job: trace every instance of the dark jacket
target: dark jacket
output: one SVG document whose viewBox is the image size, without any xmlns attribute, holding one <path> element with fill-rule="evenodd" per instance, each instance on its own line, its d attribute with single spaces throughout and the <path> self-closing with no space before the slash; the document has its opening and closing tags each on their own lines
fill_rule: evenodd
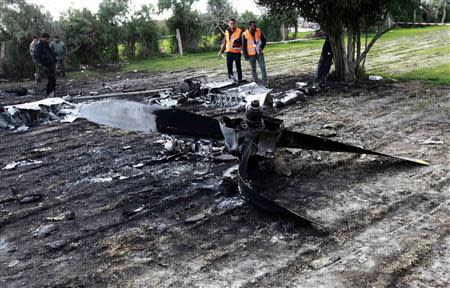
<svg viewBox="0 0 450 288">
<path fill-rule="evenodd" d="M 249 57 L 248 53 L 247 44 L 247 40 L 243 34 L 242 37 L 242 46 L 244 57 L 247 59 Z M 261 47 L 259 48 L 264 49 L 265 47 L 267 42 L 265 37 L 261 30 Z"/>
<path fill-rule="evenodd" d="M 45 67 L 50 67 L 56 64 L 56 58 L 54 54 L 51 50 L 48 43 L 47 43 L 43 41 L 39 41 L 36 45 L 34 49 L 34 56 L 38 63 Z"/>
</svg>

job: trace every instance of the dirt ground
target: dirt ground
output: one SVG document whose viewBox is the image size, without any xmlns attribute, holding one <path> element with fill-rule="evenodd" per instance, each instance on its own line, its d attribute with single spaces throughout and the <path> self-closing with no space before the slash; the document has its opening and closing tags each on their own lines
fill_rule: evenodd
<svg viewBox="0 0 450 288">
<path fill-rule="evenodd" d="M 396 155 L 419 158 L 432 162 L 430 167 L 417 167 L 389 159 L 362 155 L 294 150 L 279 150 L 274 160 L 276 171 L 263 170 L 258 184 L 268 197 L 325 225 L 326 229 L 306 229 L 284 219 L 258 211 L 231 193 L 224 193 L 221 181 L 225 170 L 236 165 L 236 160 L 215 160 L 198 154 L 171 159 L 164 157 L 161 136 L 117 130 L 80 120 L 73 123 L 43 125 L 31 128 L 24 133 L 0 130 L 0 169 L 13 161 L 34 160 L 32 164 L 0 172 L 0 287 L 450 287 L 450 98 L 449 87 L 427 86 L 418 82 L 381 82 L 351 84 L 333 84 L 306 100 L 276 112 L 288 128 L 345 142 Z M 100 91 L 106 85 L 120 87 L 126 78 L 129 91 L 174 86 L 187 75 L 201 74 L 205 71 L 185 71 L 168 74 L 129 74 L 113 81 L 107 79 L 66 82 L 60 82 L 59 95 L 75 95 L 81 92 Z M 310 80 L 307 76 L 289 74 L 272 79 L 270 86 L 278 91 L 294 88 L 297 80 Z M 1 96 L 0 105 L 32 101 L 37 97 Z"/>
</svg>

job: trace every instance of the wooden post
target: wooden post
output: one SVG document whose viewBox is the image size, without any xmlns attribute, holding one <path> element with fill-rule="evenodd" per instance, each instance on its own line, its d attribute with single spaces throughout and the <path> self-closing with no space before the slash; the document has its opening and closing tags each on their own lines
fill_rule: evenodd
<svg viewBox="0 0 450 288">
<path fill-rule="evenodd" d="M 178 28 L 176 30 L 176 36 L 178 44 L 179 52 L 180 55 L 183 55 L 183 50 L 181 38 L 180 32 Z"/>
<path fill-rule="evenodd" d="M 3 75 L 5 73 L 4 68 L 5 62 L 5 58 L 6 42 L 5 43 L 4 41 L 0 43 L 0 75 Z"/>
<path fill-rule="evenodd" d="M 284 22 L 282 22 L 281 29 L 282 41 L 286 41 L 286 35 L 285 26 Z"/>
</svg>

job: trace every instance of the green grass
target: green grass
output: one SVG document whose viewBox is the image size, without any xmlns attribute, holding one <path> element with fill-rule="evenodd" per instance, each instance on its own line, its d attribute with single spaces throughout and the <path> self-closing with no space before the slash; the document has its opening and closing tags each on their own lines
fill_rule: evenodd
<svg viewBox="0 0 450 288">
<path fill-rule="evenodd" d="M 384 34 L 379 40 L 380 41 L 394 40 L 398 38 L 405 37 L 414 37 L 424 35 L 422 34 L 434 33 L 442 31 L 447 31 L 447 33 L 450 33 L 450 27 L 448 26 L 427 26 L 429 27 L 411 28 L 400 28 L 394 29 Z M 370 33 L 369 36 L 371 36 Z"/>
<path fill-rule="evenodd" d="M 155 57 L 144 60 L 133 61 L 129 64 L 124 67 L 124 71 L 149 71 L 153 72 L 166 71 L 173 71 L 187 69 L 193 69 L 208 68 L 217 66 L 223 64 L 224 59 L 217 56 L 217 52 L 205 52 L 199 53 L 187 54 L 183 56 L 176 55 L 172 55 L 164 57 Z"/>
<path fill-rule="evenodd" d="M 297 32 L 297 35 L 295 39 L 303 39 L 308 35 L 313 33 L 315 32 Z M 289 40 L 290 40 L 294 39 L 294 32 L 289 32 L 288 35 Z"/>
<path fill-rule="evenodd" d="M 407 72 L 403 74 L 397 75 L 391 75 L 387 74 L 385 76 L 403 80 L 420 80 L 431 84 L 442 85 L 450 85 L 450 62 L 437 66 L 427 67 L 421 68 Z"/>
<path fill-rule="evenodd" d="M 131 61 L 129 64 L 124 67 L 124 71 L 143 71 L 156 72 L 173 71 L 187 69 L 192 69 L 211 68 L 223 65 L 225 60 L 217 55 L 219 49 L 214 52 L 210 52 L 192 53 L 181 56 L 177 55 L 171 55 L 164 57 L 155 57 L 144 60 Z M 323 44 L 323 40 L 310 40 L 308 41 L 271 44 L 266 47 L 265 52 L 268 58 L 271 54 L 275 54 L 296 49 L 302 49 L 306 50 L 311 49 L 320 49 Z"/>
<path fill-rule="evenodd" d="M 450 46 L 445 46 L 436 47 L 424 49 L 413 53 L 420 55 L 443 55 L 449 57 L 450 57 Z"/>
</svg>

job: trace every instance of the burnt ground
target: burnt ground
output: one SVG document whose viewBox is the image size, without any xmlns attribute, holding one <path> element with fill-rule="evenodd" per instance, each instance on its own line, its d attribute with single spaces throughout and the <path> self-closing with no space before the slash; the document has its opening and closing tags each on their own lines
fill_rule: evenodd
<svg viewBox="0 0 450 288">
<path fill-rule="evenodd" d="M 397 155 L 421 158 L 432 163 L 430 167 L 415 167 L 393 160 L 363 155 L 292 150 L 279 150 L 271 166 L 262 167 L 258 185 L 265 195 L 326 225 L 327 229 L 307 230 L 287 220 L 258 211 L 222 190 L 223 171 L 235 165 L 236 161 L 214 161 L 208 156 L 192 154 L 168 159 L 163 153 L 162 136 L 122 131 L 79 120 L 73 123 L 43 125 L 30 128 L 26 133 L 0 130 L 0 168 L 14 161 L 35 160 L 35 164 L 0 171 L 0 287 L 448 287 L 450 283 L 450 158 L 450 96 L 448 87 L 432 87 L 416 82 L 372 82 L 352 85 L 335 84 L 302 102 L 276 112 L 289 128 L 346 142 Z M 156 88 L 177 85 L 184 73 L 168 75 L 139 75 L 129 87 Z M 102 80 L 73 81 L 60 90 L 61 95 L 100 90 Z M 278 78 L 270 83 L 278 91 L 293 88 L 296 81 L 306 79 L 297 75 Z M 37 97 L 1 97 L 1 105 L 33 100 Z M 194 223 L 185 222 L 196 215 Z M 120 79 L 109 84 L 121 85 Z"/>
</svg>

